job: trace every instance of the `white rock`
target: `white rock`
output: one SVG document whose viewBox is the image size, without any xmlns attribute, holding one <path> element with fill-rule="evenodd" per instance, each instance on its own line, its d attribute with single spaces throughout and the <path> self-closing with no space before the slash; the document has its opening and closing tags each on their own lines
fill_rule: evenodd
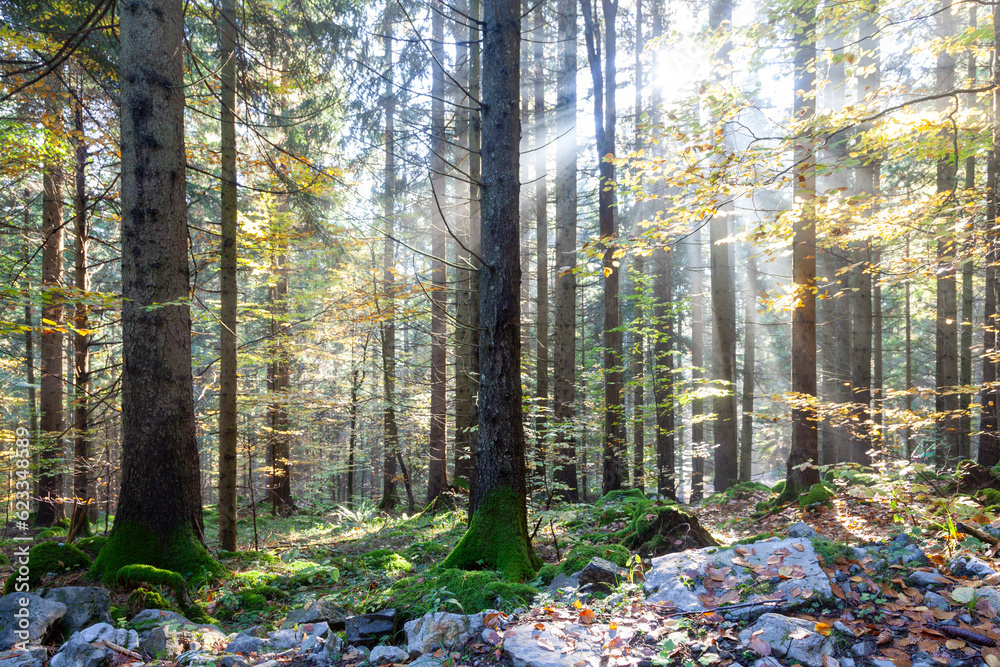
<svg viewBox="0 0 1000 667">
<path fill-rule="evenodd" d="M 407 638 L 407 650 L 412 655 L 431 653 L 440 648 L 450 648 L 460 646 L 474 636 L 479 634 L 484 627 L 483 618 L 484 614 L 496 612 L 487 611 L 469 616 L 444 612 L 428 613 L 424 617 L 407 622 L 404 626 Z"/>
<path fill-rule="evenodd" d="M 395 663 L 404 662 L 409 659 L 409 653 L 405 650 L 399 647 L 393 646 L 377 646 L 371 650 L 368 660 L 371 665 L 380 665 L 388 663 Z"/>
<path fill-rule="evenodd" d="M 833 654 L 833 637 L 825 637 L 814 630 L 816 622 L 803 619 L 793 618 L 773 613 L 765 613 L 754 624 L 740 632 L 739 639 L 742 645 L 750 645 L 751 636 L 761 631 L 756 638 L 769 644 L 773 657 L 787 657 L 789 661 L 797 661 L 808 667 L 822 667 L 822 656 Z"/>
</svg>

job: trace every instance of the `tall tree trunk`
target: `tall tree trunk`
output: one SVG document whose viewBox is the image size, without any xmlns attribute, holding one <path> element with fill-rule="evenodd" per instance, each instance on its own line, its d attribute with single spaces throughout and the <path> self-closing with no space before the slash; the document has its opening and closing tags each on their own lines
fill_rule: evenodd
<svg viewBox="0 0 1000 667">
<path fill-rule="evenodd" d="M 818 445 L 815 402 L 817 385 L 816 362 L 816 226 L 815 157 L 811 128 L 807 125 L 814 119 L 816 103 L 814 95 L 816 43 L 815 4 L 810 0 L 795 9 L 794 16 L 801 29 L 796 31 L 793 40 L 793 56 L 795 99 L 793 113 L 803 124 L 803 135 L 796 139 L 794 153 L 795 174 L 794 183 L 794 197 L 799 209 L 793 232 L 793 280 L 795 292 L 795 304 L 792 314 L 792 368 L 791 389 L 795 397 L 792 413 L 792 436 L 787 468 L 786 496 L 797 500 L 799 492 L 818 482 Z"/>
<path fill-rule="evenodd" d="M 703 263 L 701 245 L 701 233 L 700 228 L 692 234 L 686 246 L 688 267 L 690 271 L 691 315 L 691 351 L 692 381 L 697 390 L 703 375 L 703 348 L 705 336 L 703 283 Z M 704 460 L 701 455 L 704 448 L 704 425 L 701 419 L 704 408 L 702 398 L 694 398 L 691 402 L 692 419 L 691 428 L 692 458 L 692 473 L 690 503 L 701 499 L 703 494 Z"/>
<path fill-rule="evenodd" d="M 76 502 L 84 507 L 92 497 L 90 474 L 90 412 L 89 395 L 91 386 L 89 349 L 90 343 L 89 308 L 84 297 L 89 288 L 88 263 L 89 227 L 87 215 L 86 167 L 88 155 L 83 118 L 83 92 L 82 86 L 77 89 L 74 108 L 75 188 L 74 206 L 75 210 L 75 249 L 74 256 L 75 286 L 77 294 L 74 317 L 74 377 L 74 449 L 73 494 Z M 84 522 L 88 521 L 88 513 L 82 513 Z M 82 534 L 89 532 L 89 528 L 84 525 Z"/>
<path fill-rule="evenodd" d="M 518 115 L 520 16 L 518 0 L 487 0 L 484 15 L 484 61 L 491 64 L 483 78 L 482 279 L 481 320 L 481 402 L 476 486 L 469 502 L 472 516 L 468 531 L 445 561 L 443 567 L 499 570 L 509 581 L 531 580 L 539 563 L 532 550 L 527 526 L 525 450 L 520 373 L 520 315 L 518 288 L 520 274 L 519 221 L 519 149 L 520 120 Z"/>
<path fill-rule="evenodd" d="M 190 296 L 185 191 L 183 40 L 183 3 L 179 0 L 136 0 L 120 7 L 122 279 L 122 456 L 121 493 L 110 538 L 94 562 L 92 574 L 111 580 L 123 564 L 140 561 L 157 567 L 211 576 L 221 571 L 203 548 L 202 502 L 191 365 L 190 308 L 183 302 Z"/>
<path fill-rule="evenodd" d="M 219 540 L 221 550 L 237 551 L 237 459 L 238 437 L 237 414 L 238 377 L 237 354 L 237 304 L 238 300 L 237 255 L 238 216 L 237 197 L 237 160 L 235 122 L 236 92 L 236 10 L 234 0 L 220 0 L 218 25 L 220 45 L 221 182 L 220 317 L 219 460 Z"/>
<path fill-rule="evenodd" d="M 482 109 L 471 109 L 468 131 L 470 189 L 469 194 L 470 265 L 469 288 L 469 314 L 468 329 L 471 335 L 468 359 L 469 377 L 469 486 L 471 498 L 476 488 L 477 463 L 479 436 L 478 426 L 479 422 L 481 270 L 480 262 L 481 252 L 481 140 L 482 132 L 481 119 Z M 480 19 L 482 11 L 482 0 L 469 0 L 469 96 L 474 105 L 481 102 L 481 41 Z M 470 506 L 468 519 L 472 519 L 472 510 Z"/>
<path fill-rule="evenodd" d="M 936 395 L 935 409 L 938 414 L 937 425 L 941 442 L 936 456 L 939 464 L 958 457 L 960 446 L 960 425 L 956 388 L 958 384 L 957 326 L 956 239 L 947 231 L 943 230 L 937 240 L 936 323 L 935 354 L 936 365 L 935 382 Z M 951 196 L 956 187 L 957 170 L 956 155 L 949 152 L 939 159 L 937 165 L 937 191 L 939 195 Z M 955 60 L 944 48 L 938 55 L 936 71 L 936 90 L 941 93 L 955 88 Z M 951 0 L 941 0 L 936 16 L 937 36 L 943 40 L 954 36 Z M 949 102 L 944 99 L 937 107 L 942 113 L 947 109 Z M 946 145 L 950 145 L 951 129 L 943 131 Z"/>
<path fill-rule="evenodd" d="M 673 371 L 673 339 L 671 265 L 669 250 L 662 248 L 654 251 L 654 316 L 657 332 L 654 348 L 654 392 L 656 408 L 657 434 L 657 489 L 659 493 L 673 499 L 677 499 L 675 453 L 675 433 Z"/>
<path fill-rule="evenodd" d="M 633 395 L 633 462 L 632 483 L 635 488 L 645 490 L 644 477 L 644 428 L 645 424 L 644 403 L 644 319 L 643 301 L 645 294 L 644 258 L 636 253 L 632 261 L 634 301 L 634 317 L 633 324 L 634 338 L 632 351 Z M 643 37 L 643 13 L 642 0 L 637 0 L 636 5 L 635 34 L 635 95 L 636 151 L 642 150 L 644 143 L 644 134 L 641 129 L 643 80 L 642 55 L 645 44 Z M 641 236 L 641 224 L 646 207 L 640 200 L 634 205 L 635 228 L 635 237 Z"/>
<path fill-rule="evenodd" d="M 568 502 L 578 502 L 577 453 L 573 421 L 575 415 L 576 351 L 576 282 L 574 270 L 577 264 L 577 161 L 576 123 L 577 103 L 577 5 L 576 0 L 558 0 L 559 67 L 558 72 L 556 115 L 557 156 L 555 193 L 556 203 L 554 352 L 553 356 L 554 374 L 554 419 L 557 430 L 558 454 L 553 475 L 555 484 L 563 489 L 559 495 Z"/>
<path fill-rule="evenodd" d="M 753 423 L 757 313 L 756 303 L 757 289 L 757 267 L 753 248 L 747 246 L 747 287 L 745 297 L 745 310 L 744 321 L 745 325 L 742 406 L 742 420 L 740 442 L 740 463 L 739 478 L 741 482 L 748 482 L 752 480 Z"/>
<path fill-rule="evenodd" d="M 960 422 L 960 447 L 959 456 L 962 460 L 971 458 L 971 419 L 970 410 L 971 396 L 964 388 L 972 385 L 972 327 L 974 298 L 973 287 L 974 264 L 970 253 L 962 265 L 962 305 L 960 339 L 960 356 L 959 383 L 963 388 L 959 398 Z M 965 189 L 971 191 L 975 186 L 976 156 L 971 152 L 965 159 Z M 975 52 L 970 50 L 967 71 L 967 77 L 970 82 L 975 82 L 977 66 Z M 970 29 L 977 30 L 977 9 L 973 4 L 970 8 Z M 976 95 L 970 95 L 968 104 L 971 109 L 976 106 Z"/>
<path fill-rule="evenodd" d="M 905 287 L 904 320 L 905 332 L 905 376 L 906 392 L 904 401 L 906 413 L 906 425 L 904 429 L 905 450 L 907 459 L 911 458 L 914 450 L 910 415 L 912 411 L 913 401 L 913 395 L 911 391 L 913 387 L 912 338 L 911 296 L 910 282 L 906 280 Z M 910 241 L 908 235 L 906 241 L 905 256 L 910 256 Z"/>
<path fill-rule="evenodd" d="M 396 464 L 399 455 L 398 432 L 395 409 L 395 259 L 394 255 L 395 191 L 396 182 L 395 163 L 395 141 L 394 124 L 396 99 L 393 78 L 393 18 L 394 0 L 387 0 L 383 20 L 383 46 L 385 62 L 385 96 L 383 224 L 385 228 L 382 257 L 383 267 L 383 312 L 380 332 L 381 339 L 383 399 L 384 403 L 382 413 L 383 431 L 382 494 L 379 504 L 380 511 L 391 511 L 397 503 Z M 348 476 L 349 484 L 353 481 L 353 470 L 349 464 Z"/>
<path fill-rule="evenodd" d="M 536 371 L 536 411 L 535 422 L 537 437 L 537 449 L 534 463 L 541 479 L 545 479 L 547 463 L 547 415 L 549 395 L 548 369 L 549 363 L 549 338 L 548 243 L 548 197 L 546 175 L 547 144 L 548 138 L 545 105 L 544 46 L 544 3 L 535 8 L 534 50 L 535 186 L 536 250 L 537 254 L 536 281 L 537 288 Z"/>
<path fill-rule="evenodd" d="M 733 208 L 731 202 L 722 202 L 720 209 L 709 221 L 711 298 L 712 312 L 712 379 L 719 391 L 713 399 L 714 421 L 714 487 L 716 492 L 724 490 L 736 482 L 739 477 L 735 387 L 733 383 L 735 375 L 735 344 L 736 326 L 729 244 L 726 240 L 730 234 L 730 216 Z M 732 0 L 713 0 L 709 7 L 709 28 L 717 34 L 730 29 L 733 7 Z M 715 58 L 725 67 L 729 62 L 730 41 L 726 39 Z M 724 144 L 726 132 L 724 127 L 719 139 Z M 723 76 L 717 72 L 716 77 L 721 80 Z"/>
<path fill-rule="evenodd" d="M 446 306 L 445 225 L 443 210 L 445 195 L 444 169 L 445 136 L 444 101 L 445 96 L 444 61 L 444 5 L 440 0 L 436 0 L 432 12 L 432 83 L 430 163 L 430 177 L 432 193 L 432 257 L 431 326 L 431 367 L 430 371 L 431 393 L 427 503 L 432 503 L 447 487 L 446 340 L 445 312 Z"/>
<path fill-rule="evenodd" d="M 279 224 L 272 230 L 275 236 L 271 270 L 276 282 L 269 289 L 269 298 L 271 313 L 271 358 L 268 368 L 268 380 L 271 402 L 268 409 L 270 474 L 269 480 L 272 514 L 285 515 L 293 509 L 290 488 L 290 443 L 288 409 L 288 393 L 290 386 L 290 374 L 287 326 L 288 306 L 288 274 L 285 231 L 283 225 Z M 282 219 L 289 214 L 287 203 L 282 203 L 277 213 Z"/>
<path fill-rule="evenodd" d="M 35 381 L 35 363 L 33 309 L 31 303 L 31 265 L 34 252 L 30 221 L 30 212 L 31 198 L 30 191 L 26 189 L 24 195 L 23 248 L 23 255 L 24 267 L 22 274 L 25 299 L 24 311 L 25 361 L 25 377 L 27 381 L 28 416 L 32 456 L 34 460 L 39 430 L 39 420 Z M 38 494 L 36 477 L 31 490 L 34 495 Z"/>
<path fill-rule="evenodd" d="M 360 372 L 357 363 L 351 373 L 350 401 L 349 406 L 349 430 L 347 497 L 348 507 L 353 506 L 353 483 L 357 434 L 359 395 L 360 386 L 364 379 L 364 374 Z M 364 365 L 365 361 L 364 355 L 360 363 Z"/>
<path fill-rule="evenodd" d="M 588 60 L 594 84 L 594 100 L 597 153 L 600 160 L 598 201 L 600 234 L 603 251 L 604 290 L 603 295 L 604 316 L 603 331 L 604 353 L 603 357 L 605 418 L 603 445 L 603 493 L 621 488 L 627 477 L 624 407 L 623 338 L 621 330 L 620 289 L 620 266 L 617 257 L 616 200 L 614 186 L 614 164 L 605 158 L 614 154 L 617 116 L 616 107 L 616 19 L 618 8 L 618 0 L 601 0 L 604 21 L 603 42 L 604 56 L 602 73 L 601 34 L 595 9 L 591 0 L 582 0 Z"/>
<path fill-rule="evenodd" d="M 53 323 L 43 327 L 40 338 L 41 384 L 40 391 L 41 433 L 44 443 L 40 453 L 39 496 L 36 526 L 50 526 L 64 515 L 64 509 L 59 499 L 64 495 L 62 465 L 64 452 L 63 433 L 65 429 L 63 392 L 64 384 L 63 366 L 64 318 L 63 267 L 64 230 L 62 196 L 63 170 L 55 158 L 50 158 L 43 167 L 43 199 L 42 302 L 41 315 L 43 322 Z M 60 107 L 61 89 L 54 76 L 50 76 L 45 104 L 45 114 L 57 124 L 62 111 Z"/>
<path fill-rule="evenodd" d="M 866 239 L 852 244 L 852 260 L 856 265 L 852 277 L 851 307 L 852 315 L 852 365 L 851 380 L 852 394 L 851 401 L 850 448 L 839 459 L 869 465 L 871 461 L 869 450 L 872 444 L 870 415 L 871 391 L 872 334 L 872 280 L 871 241 Z M 864 168 L 868 165 L 856 169 L 856 179 L 860 197 L 869 198 L 875 197 L 873 171 Z"/>
<path fill-rule="evenodd" d="M 1000 158 L 1000 47 L 1000 12 L 994 11 L 992 19 L 994 49 L 992 53 L 992 116 L 991 121 L 992 143 L 991 155 L 987 165 L 987 185 L 988 201 L 986 225 L 987 247 L 985 278 L 984 319 L 984 346 L 982 380 L 980 436 L 977 462 L 986 467 L 992 467 L 1000 462 L 1000 434 L 998 430 L 998 418 L 1000 411 L 1000 388 L 997 384 L 999 355 L 997 330 L 997 309 L 1000 298 L 1000 282 L 996 266 L 1000 261 L 1000 232 L 997 228 L 998 198 L 1000 194 L 1000 172 L 997 168 L 997 162 Z"/>
</svg>

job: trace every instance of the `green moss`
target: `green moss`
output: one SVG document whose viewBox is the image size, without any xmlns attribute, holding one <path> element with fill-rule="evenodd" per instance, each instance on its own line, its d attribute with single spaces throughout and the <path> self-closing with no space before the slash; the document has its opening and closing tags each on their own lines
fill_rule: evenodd
<svg viewBox="0 0 1000 667">
<path fill-rule="evenodd" d="M 142 564 L 177 573 L 194 588 L 208 582 L 218 580 L 225 572 L 224 568 L 210 556 L 189 526 L 179 527 L 165 544 L 151 528 L 138 523 L 116 524 L 106 543 L 99 553 L 88 575 L 94 579 L 99 579 L 112 586 L 120 569 L 125 565 Z"/>
<path fill-rule="evenodd" d="M 774 536 L 774 533 L 770 531 L 766 531 L 749 537 L 743 538 L 732 543 L 732 546 L 750 544 L 764 540 Z"/>
<path fill-rule="evenodd" d="M 79 548 L 85 552 L 93 558 L 96 558 L 99 552 L 108 541 L 108 536 L 93 536 L 78 540 L 76 544 Z"/>
<path fill-rule="evenodd" d="M 601 558 L 614 563 L 620 567 L 625 567 L 632 554 L 628 549 L 618 544 L 597 546 L 591 545 L 577 545 L 567 555 L 561 564 L 562 571 L 567 574 L 571 574 L 581 570 L 595 557 Z"/>
<path fill-rule="evenodd" d="M 65 517 L 53 523 L 53 527 L 59 527 L 64 529 L 68 529 L 71 523 L 69 517 Z"/>
<path fill-rule="evenodd" d="M 455 568 L 465 570 L 493 569 L 499 571 L 507 581 L 523 582 L 532 580 L 541 563 L 531 547 L 526 525 L 526 510 L 523 497 L 519 498 L 511 489 L 505 487 L 495 490 L 482 500 L 481 504 L 474 514 L 467 530 L 459 542 L 442 564 L 442 568 Z"/>
<path fill-rule="evenodd" d="M 547 586 L 562 572 L 562 565 L 557 563 L 547 563 L 537 572 L 537 578 L 542 581 L 543 584 Z"/>
<path fill-rule="evenodd" d="M 469 614 L 492 608 L 511 609 L 529 604 L 538 591 L 529 585 L 504 581 L 498 573 L 489 571 L 472 571 L 453 569 L 440 569 L 421 576 L 406 577 L 397 581 L 384 592 L 384 596 L 373 603 L 377 608 L 390 601 L 404 620 L 416 618 L 431 610 L 445 610 Z M 452 602 L 449 606 L 449 599 L 458 603 L 458 609 Z"/>
<path fill-rule="evenodd" d="M 831 500 L 837 496 L 834 491 L 821 483 L 817 483 L 812 485 L 807 493 L 800 497 L 800 506 L 806 507 L 828 503 Z"/>
<path fill-rule="evenodd" d="M 89 556 L 74 545 L 49 541 L 37 544 L 30 549 L 28 554 L 29 564 L 28 584 L 32 589 L 37 585 L 43 575 L 47 573 L 54 573 L 59 574 L 70 571 L 88 568 L 92 564 Z M 4 586 L 4 595 L 13 592 L 16 582 L 17 572 L 15 571 L 7 579 Z"/>
<path fill-rule="evenodd" d="M 67 532 L 66 528 L 55 526 L 44 530 L 37 535 L 37 539 L 46 539 L 54 537 L 62 537 L 66 536 Z"/>
<path fill-rule="evenodd" d="M 710 495 L 704 500 L 705 504 L 719 504 L 733 500 L 740 500 L 748 498 L 754 493 L 762 491 L 772 493 L 771 487 L 759 482 L 741 482 L 730 487 L 724 491 Z"/>
<path fill-rule="evenodd" d="M 179 573 L 142 564 L 132 564 L 121 567 L 118 571 L 116 577 L 116 583 L 125 586 L 133 586 L 143 583 L 167 587 L 173 590 L 179 599 L 183 598 L 187 590 L 187 585 L 183 577 Z"/>
<path fill-rule="evenodd" d="M 786 485 L 786 480 L 779 480 L 771 489 L 772 493 L 780 496 L 784 492 Z"/>
<path fill-rule="evenodd" d="M 985 506 L 991 506 L 1000 504 L 1000 490 L 990 488 L 986 488 L 979 491 L 976 495 L 978 501 Z"/>
<path fill-rule="evenodd" d="M 264 595 L 252 590 L 243 591 L 237 595 L 237 603 L 240 610 L 250 611 L 261 610 L 267 607 L 267 599 Z"/>
<path fill-rule="evenodd" d="M 172 604 L 157 591 L 144 588 L 137 588 L 130 593 L 126 602 L 126 607 L 130 617 L 134 616 L 145 609 L 174 610 L 177 608 Z"/>
<path fill-rule="evenodd" d="M 389 549 L 379 549 L 362 555 L 358 557 L 358 562 L 365 568 L 384 572 L 390 574 L 396 574 L 409 572 L 413 568 L 413 564 L 399 554 Z"/>
<path fill-rule="evenodd" d="M 601 506 L 618 501 L 622 501 L 628 503 L 634 503 L 642 501 L 648 501 L 648 497 L 639 489 L 621 489 L 610 491 L 593 504 L 596 506 Z"/>
<path fill-rule="evenodd" d="M 834 567 L 835 563 L 838 558 L 851 559 L 855 557 L 852 548 L 848 545 L 825 539 L 815 539 L 811 540 L 815 551 L 827 567 Z"/>
<path fill-rule="evenodd" d="M 281 563 L 280 558 L 272 554 L 266 552 L 249 550 L 245 551 L 232 552 L 223 550 L 218 553 L 219 560 L 233 561 L 242 566 L 248 566 L 255 563 L 274 564 Z"/>
</svg>

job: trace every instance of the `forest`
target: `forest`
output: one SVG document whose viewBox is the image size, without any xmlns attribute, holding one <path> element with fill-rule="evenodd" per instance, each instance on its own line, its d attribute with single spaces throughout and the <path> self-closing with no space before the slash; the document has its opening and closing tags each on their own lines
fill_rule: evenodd
<svg viewBox="0 0 1000 667">
<path fill-rule="evenodd" d="M 538 0 L 0 0 L 0 569 L 7 576 L 0 612 L 3 665 L 193 664 L 382 664 L 642 667 L 675 664 L 835 667 L 1000 667 L 1000 564 L 1000 397 L 998 169 L 1000 134 L 1000 10 L 979 0 Z M 463 618 L 464 628 L 441 631 L 442 613 Z M 581 635 L 605 633 L 588 654 Z"/>
</svg>

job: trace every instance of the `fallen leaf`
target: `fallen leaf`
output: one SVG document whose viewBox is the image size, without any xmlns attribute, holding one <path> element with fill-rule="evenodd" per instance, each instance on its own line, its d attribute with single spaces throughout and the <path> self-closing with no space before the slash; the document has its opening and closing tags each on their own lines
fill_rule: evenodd
<svg viewBox="0 0 1000 667">
<path fill-rule="evenodd" d="M 820 622 L 815 624 L 814 630 L 820 634 L 824 636 L 828 636 L 831 634 L 833 627 L 825 623 Z"/>
<path fill-rule="evenodd" d="M 537 645 L 547 650 L 551 651 L 555 651 L 555 647 L 552 643 L 547 640 L 543 638 L 540 638 L 536 640 Z"/>
<path fill-rule="evenodd" d="M 841 587 L 835 584 L 831 583 L 831 590 L 835 596 L 842 600 L 846 600 L 846 596 Z"/>
<path fill-rule="evenodd" d="M 805 548 L 803 544 L 799 543 L 793 543 L 792 546 L 794 549 L 800 552 L 804 552 Z"/>
<path fill-rule="evenodd" d="M 963 648 L 966 646 L 966 642 L 958 639 L 948 639 L 945 643 L 946 648 L 950 650 L 955 650 Z"/>
<path fill-rule="evenodd" d="M 951 591 L 950 595 L 953 601 L 959 604 L 967 604 L 973 600 L 976 592 L 974 588 L 968 587 L 957 587 Z"/>
<path fill-rule="evenodd" d="M 578 618 L 578 623 L 585 625 L 589 625 L 593 623 L 595 618 L 595 614 L 590 608 L 586 608 L 581 611 Z"/>
<path fill-rule="evenodd" d="M 807 629 L 803 628 L 799 628 L 793 632 L 788 635 L 789 639 L 798 640 L 808 638 L 811 634 Z"/>
<path fill-rule="evenodd" d="M 822 662 L 823 667 L 840 667 L 840 662 L 835 658 L 831 656 L 825 654 L 821 656 Z"/>
<path fill-rule="evenodd" d="M 763 657 L 771 656 L 771 648 L 769 644 L 758 636 L 763 631 L 759 631 L 751 636 L 749 644 L 751 649 Z"/>
</svg>

